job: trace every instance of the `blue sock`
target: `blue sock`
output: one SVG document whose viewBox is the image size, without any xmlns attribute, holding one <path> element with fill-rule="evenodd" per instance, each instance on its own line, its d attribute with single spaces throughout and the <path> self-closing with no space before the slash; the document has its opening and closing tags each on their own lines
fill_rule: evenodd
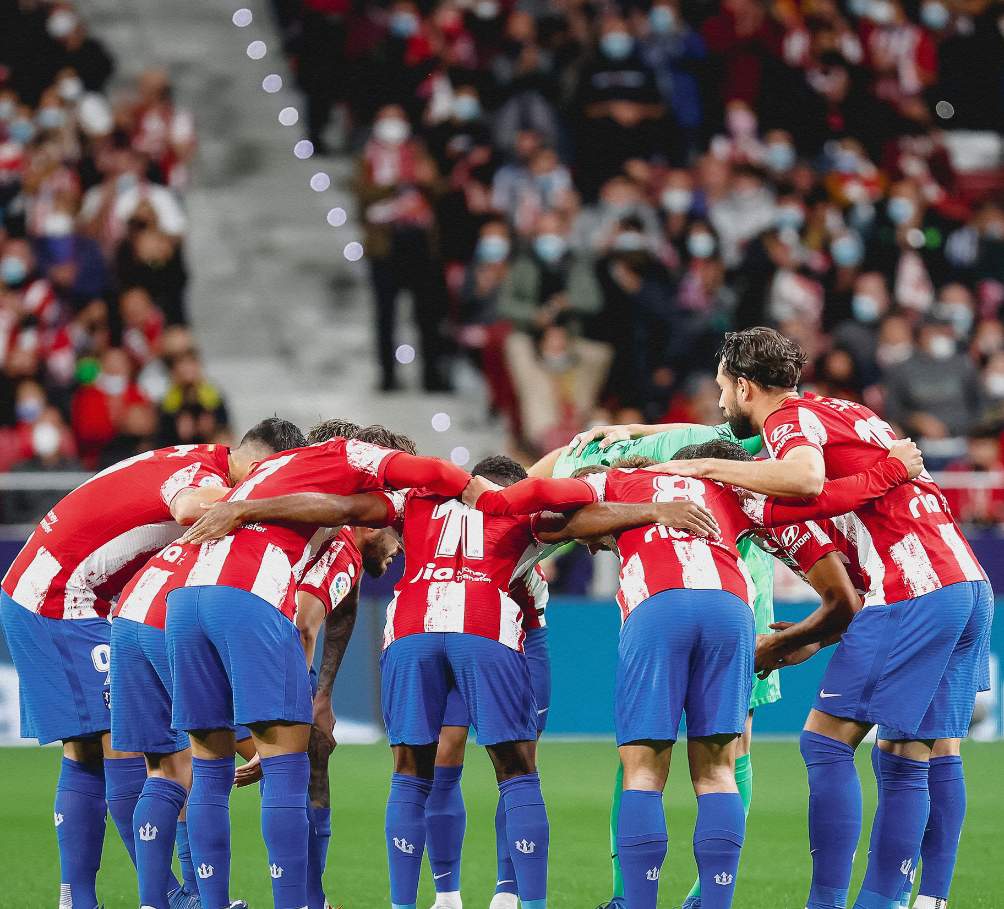
<svg viewBox="0 0 1004 909">
<path fill-rule="evenodd" d="M 515 871 L 510 851 L 506 826 L 506 817 L 503 797 L 500 792 L 495 817 L 496 845 L 497 855 L 497 882 L 495 892 L 517 894 L 517 885 Z"/>
<path fill-rule="evenodd" d="M 307 807 L 310 768 L 307 753 L 291 753 L 261 759 L 265 785 L 261 803 L 261 824 L 264 841 L 267 848 L 275 909 L 301 909 L 306 905 L 308 828 Z"/>
<path fill-rule="evenodd" d="M 187 822 L 179 820 L 176 833 L 176 847 L 185 888 L 192 894 L 198 894 L 198 886 L 190 847 Z"/>
<path fill-rule="evenodd" d="M 308 804 L 307 812 L 308 816 L 307 885 L 307 909 L 325 909 L 325 897 L 322 878 L 325 868 L 329 842 L 331 837 L 330 808 L 315 807 Z"/>
<path fill-rule="evenodd" d="M 184 787 L 171 780 L 148 776 L 135 808 L 132 826 L 135 831 L 135 852 L 140 904 L 158 909 L 167 909 L 166 893 L 177 888 L 169 887 L 178 816 L 184 805 L 187 793 Z"/>
<path fill-rule="evenodd" d="M 745 832 L 745 812 L 742 800 L 738 792 L 700 794 L 697 799 L 698 806 L 693 845 L 701 887 L 701 909 L 727 909 L 732 905 L 738 868 Z"/>
<path fill-rule="evenodd" d="M 862 820 L 862 799 L 860 783 L 854 763 L 854 749 L 842 742 L 816 733 L 803 731 L 800 738 L 800 750 L 807 768 L 809 789 L 808 828 L 813 870 L 807 909 L 846 909 L 854 855 L 860 835 Z"/>
<path fill-rule="evenodd" d="M 395 772 L 392 776 L 385 817 L 385 832 L 389 867 L 391 903 L 394 909 L 415 909 L 426 836 L 425 813 L 426 804 L 432 788 L 432 781 Z"/>
<path fill-rule="evenodd" d="M 892 909 L 896 907 L 923 837 L 930 808 L 928 785 L 929 764 L 925 761 L 917 761 L 881 751 L 877 758 L 878 769 L 878 805 L 872 827 L 867 868 L 860 892 L 854 905 L 856 909 Z"/>
<path fill-rule="evenodd" d="M 518 892 L 522 909 L 546 909 L 549 838 L 549 826 L 538 774 L 534 772 L 501 782 L 499 788 L 503 799 L 506 818 L 507 841 L 514 867 Z"/>
<path fill-rule="evenodd" d="M 100 863 L 105 831 L 106 815 L 105 783 L 102 764 L 86 764 L 64 757 L 55 793 L 54 820 L 61 865 L 61 889 L 60 904 L 70 904 L 90 909 L 97 905 L 95 882 Z"/>
<path fill-rule="evenodd" d="M 145 760 L 141 756 L 130 758 L 104 759 L 104 768 L 108 811 L 134 864 L 136 860 L 132 824 L 135 807 L 147 777 Z"/>
<path fill-rule="evenodd" d="M 187 824 L 199 895 L 204 909 L 216 909 L 230 905 L 229 887 L 230 867 L 230 831 L 229 798 L 234 778 L 235 758 L 203 759 L 193 757 L 193 785 L 188 799 Z"/>
<path fill-rule="evenodd" d="M 617 846 L 624 886 L 624 896 L 630 909 L 655 909 L 658 897 L 659 877 L 667 853 L 668 839 L 661 792 L 630 789 L 622 792 L 618 821 Z"/>
<path fill-rule="evenodd" d="M 458 767 L 435 767 L 433 786 L 427 801 L 425 814 L 427 850 L 436 892 L 452 892 L 461 890 L 461 855 L 466 825 L 466 811 L 461 786 L 462 765 Z"/>
<path fill-rule="evenodd" d="M 930 813 L 921 848 L 923 870 L 919 894 L 937 899 L 948 900 L 966 808 L 966 790 L 962 758 L 955 755 L 931 758 L 929 775 Z"/>
</svg>

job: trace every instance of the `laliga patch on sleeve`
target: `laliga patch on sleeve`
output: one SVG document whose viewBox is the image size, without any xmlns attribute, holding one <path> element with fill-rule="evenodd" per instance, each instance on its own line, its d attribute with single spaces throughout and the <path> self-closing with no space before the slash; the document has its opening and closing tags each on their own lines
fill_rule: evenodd
<svg viewBox="0 0 1004 909">
<path fill-rule="evenodd" d="M 330 586 L 331 598 L 333 607 L 339 604 L 351 590 L 352 584 L 350 576 L 345 572 L 339 572 L 333 579 Z"/>
</svg>

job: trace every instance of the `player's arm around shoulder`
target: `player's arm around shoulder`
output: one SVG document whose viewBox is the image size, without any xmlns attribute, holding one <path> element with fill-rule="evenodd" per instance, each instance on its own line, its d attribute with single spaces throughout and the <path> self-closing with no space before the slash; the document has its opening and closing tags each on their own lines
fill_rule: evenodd
<svg viewBox="0 0 1004 909">
<path fill-rule="evenodd" d="M 193 487 L 181 490 L 171 501 L 170 510 L 172 518 L 179 524 L 183 526 L 189 526 L 195 523 L 205 512 L 208 507 L 217 502 L 230 491 L 228 487 L 222 486 L 206 486 L 197 488 Z"/>
<path fill-rule="evenodd" d="M 779 459 L 768 459 L 752 461 L 738 461 L 710 458 L 672 461 L 646 469 L 688 477 L 713 480 L 769 496 L 784 498 L 814 498 L 822 492 L 825 481 L 825 463 L 819 448 L 805 445 L 791 448 Z"/>
</svg>

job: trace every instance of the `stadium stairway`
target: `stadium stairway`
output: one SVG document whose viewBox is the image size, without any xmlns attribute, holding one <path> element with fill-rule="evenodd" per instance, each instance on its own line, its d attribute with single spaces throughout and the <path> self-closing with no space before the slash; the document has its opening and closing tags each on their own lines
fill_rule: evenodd
<svg viewBox="0 0 1004 909">
<path fill-rule="evenodd" d="M 281 52 L 266 1 L 164 0 L 81 0 L 79 5 L 93 33 L 107 43 L 117 58 L 121 78 L 149 66 L 166 65 L 174 81 L 176 99 L 195 114 L 200 148 L 185 202 L 190 221 L 186 250 L 191 274 L 188 305 L 209 375 L 226 393 L 237 432 L 273 411 L 306 426 L 320 418 L 336 416 L 384 424 L 413 436 L 423 452 L 445 457 L 457 446 L 465 446 L 474 457 L 501 450 L 501 428 L 485 419 L 485 394 L 479 378 L 463 369 L 457 377 L 459 395 L 430 395 L 420 390 L 417 364 L 402 368 L 402 378 L 412 390 L 387 396 L 374 393 L 377 380 L 366 262 L 347 262 L 343 247 L 360 237 L 349 186 L 353 164 L 347 156 L 298 161 L 291 149 L 302 136 L 299 126 L 284 127 L 277 121 L 280 109 L 303 106 Z M 230 18 L 241 5 L 253 10 L 253 24 L 238 29 Z M 329 174 L 332 186 L 322 193 L 310 189 L 310 177 L 319 171 Z M 337 228 L 327 225 L 326 214 L 337 206 L 347 210 L 347 224 Z M 451 415 L 451 429 L 441 433 L 432 430 L 431 417 L 439 411 Z M 285 86 L 271 95 L 261 89 L 264 76 L 279 73 Z M 262 60 L 248 59 L 247 46 L 254 40 L 265 41 L 268 51 Z M 405 319 L 398 343 L 415 343 Z"/>
</svg>

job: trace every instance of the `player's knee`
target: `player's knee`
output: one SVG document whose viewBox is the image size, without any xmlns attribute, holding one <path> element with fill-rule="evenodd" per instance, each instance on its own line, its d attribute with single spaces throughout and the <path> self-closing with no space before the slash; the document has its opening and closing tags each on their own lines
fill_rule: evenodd
<svg viewBox="0 0 1004 909">
<path fill-rule="evenodd" d="M 961 739 L 955 738 L 949 738 L 947 739 L 938 739 L 933 744 L 931 756 L 933 758 L 955 756 L 961 756 Z"/>
<path fill-rule="evenodd" d="M 86 764 L 100 764 L 104 758 L 101 739 L 66 740 L 63 745 L 64 756 L 79 763 Z"/>
<path fill-rule="evenodd" d="M 424 745 L 399 745 L 393 746 L 394 762 L 394 773 L 431 780 L 434 778 L 436 754 L 437 747 L 436 742 Z"/>
<path fill-rule="evenodd" d="M 436 758 L 436 766 L 453 767 L 462 766 L 464 762 L 467 737 L 467 727 L 443 727 L 437 749 Z"/>
<path fill-rule="evenodd" d="M 508 779 L 536 772 L 535 755 L 535 742 L 520 741 L 492 745 L 487 748 L 495 768 L 497 780 L 501 782 Z"/>
</svg>

